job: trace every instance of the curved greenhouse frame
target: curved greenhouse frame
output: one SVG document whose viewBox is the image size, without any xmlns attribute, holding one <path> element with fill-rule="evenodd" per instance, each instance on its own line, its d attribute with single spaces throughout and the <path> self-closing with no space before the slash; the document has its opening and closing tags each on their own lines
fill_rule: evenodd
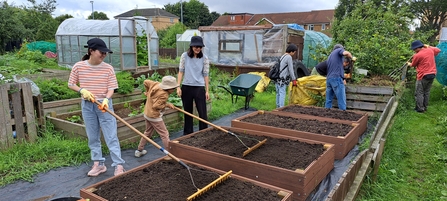
<svg viewBox="0 0 447 201">
<path fill-rule="evenodd" d="M 315 49 L 318 45 L 322 46 L 323 48 L 327 48 L 331 43 L 332 39 L 323 33 L 314 31 L 306 30 L 305 32 L 304 41 L 303 58 L 303 62 L 306 67 L 311 68 L 315 66 L 320 62 L 315 60 L 311 57 L 311 54 L 316 54 Z"/>
<path fill-rule="evenodd" d="M 60 24 L 56 33 L 56 39 L 58 58 L 58 64 L 71 66 L 81 60 L 82 56 L 87 53 L 87 48 L 84 47 L 89 39 L 97 37 L 102 39 L 114 53 L 108 55 L 103 61 L 112 65 L 116 71 L 127 70 L 135 70 L 140 67 L 139 62 L 145 66 L 149 66 L 149 69 L 158 68 L 159 42 L 158 36 L 154 28 L 147 18 L 141 17 L 133 17 L 131 18 L 122 18 L 111 20 L 88 20 L 71 18 L 64 21 Z M 143 45 L 144 50 L 138 50 L 138 45 Z M 140 56 L 143 51 L 142 59 L 138 59 L 137 56 Z M 147 51 L 147 57 L 144 56 Z"/>
</svg>

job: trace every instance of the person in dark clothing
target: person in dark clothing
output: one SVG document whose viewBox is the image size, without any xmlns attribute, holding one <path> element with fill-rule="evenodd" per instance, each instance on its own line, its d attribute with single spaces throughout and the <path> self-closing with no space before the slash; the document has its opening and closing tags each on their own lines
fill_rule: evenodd
<svg viewBox="0 0 447 201">
<path fill-rule="evenodd" d="M 207 56 L 203 54 L 202 49 L 204 46 L 202 37 L 198 36 L 193 36 L 191 39 L 190 47 L 188 51 L 183 53 L 181 56 L 177 81 L 182 86 L 177 88 L 177 95 L 181 97 L 184 109 L 186 112 L 193 113 L 193 105 L 195 104 L 200 118 L 206 120 L 207 120 L 207 114 L 206 101 L 210 99 L 209 92 L 209 60 Z M 184 136 L 193 132 L 193 120 L 191 116 L 184 114 Z M 206 123 L 199 121 L 199 130 L 205 129 L 208 127 Z"/>
<path fill-rule="evenodd" d="M 338 107 L 341 110 L 346 110 L 346 103 L 345 82 L 344 77 L 343 56 L 353 58 L 350 52 L 344 50 L 343 46 L 339 44 L 336 44 L 328 58 L 327 63 L 328 68 L 327 69 L 326 92 L 326 99 L 325 108 L 332 108 L 332 102 L 334 95 L 337 99 Z"/>
</svg>

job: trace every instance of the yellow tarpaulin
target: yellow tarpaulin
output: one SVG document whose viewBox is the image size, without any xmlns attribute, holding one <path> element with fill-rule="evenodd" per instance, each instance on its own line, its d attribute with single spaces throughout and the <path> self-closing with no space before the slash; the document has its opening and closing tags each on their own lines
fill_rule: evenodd
<svg viewBox="0 0 447 201">
<path fill-rule="evenodd" d="M 268 86 L 270 82 L 270 78 L 268 78 L 265 74 L 267 73 L 263 72 L 250 72 L 247 74 L 252 74 L 261 76 L 261 80 L 258 83 L 255 89 L 256 92 L 264 92 L 265 90 Z"/>
<path fill-rule="evenodd" d="M 289 104 L 290 104 L 313 105 L 317 103 L 317 100 L 312 97 L 312 94 L 317 95 L 325 96 L 326 88 L 326 77 L 325 77 L 318 75 L 310 75 L 312 76 L 307 76 L 297 79 L 297 86 L 292 86 L 292 84 L 289 85 L 289 99 L 290 97 Z"/>
</svg>

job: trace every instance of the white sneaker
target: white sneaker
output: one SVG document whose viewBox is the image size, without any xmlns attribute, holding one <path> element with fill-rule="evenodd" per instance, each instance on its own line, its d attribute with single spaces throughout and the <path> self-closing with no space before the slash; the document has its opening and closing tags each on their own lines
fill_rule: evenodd
<svg viewBox="0 0 447 201">
<path fill-rule="evenodd" d="M 141 150 L 143 151 L 136 150 L 135 153 L 135 157 L 140 157 L 148 153 L 147 152 L 146 150 Z"/>
</svg>

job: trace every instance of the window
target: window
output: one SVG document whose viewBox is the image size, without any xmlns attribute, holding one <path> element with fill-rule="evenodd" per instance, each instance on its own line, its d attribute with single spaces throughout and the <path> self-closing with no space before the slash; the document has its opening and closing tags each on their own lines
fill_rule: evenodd
<svg viewBox="0 0 447 201">
<path fill-rule="evenodd" d="M 174 18 L 170 18 L 170 23 L 174 23 Z"/>
<path fill-rule="evenodd" d="M 230 16 L 230 20 L 233 21 L 235 20 L 235 16 Z"/>
<path fill-rule="evenodd" d="M 309 24 L 308 26 L 308 30 L 314 30 L 314 25 L 313 24 Z"/>
<path fill-rule="evenodd" d="M 222 52 L 240 52 L 241 50 L 241 41 L 237 40 L 221 40 L 219 44 L 219 51 Z"/>
<path fill-rule="evenodd" d="M 326 24 L 322 24 L 321 30 L 325 30 L 326 28 Z"/>
</svg>

